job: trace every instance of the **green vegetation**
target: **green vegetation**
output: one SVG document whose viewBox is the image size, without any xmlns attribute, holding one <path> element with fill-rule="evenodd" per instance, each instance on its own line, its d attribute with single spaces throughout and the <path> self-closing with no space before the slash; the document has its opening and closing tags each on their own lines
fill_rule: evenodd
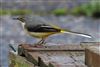
<svg viewBox="0 0 100 67">
<path fill-rule="evenodd" d="M 25 59 L 25 58 L 18 55 L 16 55 L 10 52 L 9 57 L 9 67 L 33 67 L 35 65 L 31 63 Z"/>
<path fill-rule="evenodd" d="M 4 10 L 0 9 L 0 15 L 10 15 L 8 14 L 13 15 L 22 15 L 31 14 L 33 12 L 30 10 Z"/>
<path fill-rule="evenodd" d="M 67 8 L 58 8 L 54 10 L 51 12 L 51 13 L 57 16 L 66 15 L 68 12 Z"/>
<path fill-rule="evenodd" d="M 85 4 L 87 5 L 82 5 L 82 7 L 81 7 L 84 12 L 85 12 L 87 16 L 92 16 L 94 12 L 95 12 L 99 11 L 100 13 L 100 3 L 98 2 L 93 2 L 95 3 Z"/>
<path fill-rule="evenodd" d="M 98 17 L 99 19 L 100 15 L 100 2 L 92 0 L 93 1 L 91 1 L 88 3 L 81 4 L 80 6 L 75 7 L 70 10 L 69 10 L 66 8 L 58 8 L 52 11 L 51 10 L 51 14 L 53 14 L 57 16 L 67 15 L 68 13 L 73 15 L 78 16 L 82 15 L 85 16 L 96 17 L 97 18 Z"/>
<path fill-rule="evenodd" d="M 100 2 L 98 2 L 92 1 L 94 2 L 90 1 L 92 2 L 85 4 L 80 5 L 82 6 L 78 6 L 72 9 L 71 12 L 73 15 L 83 15 L 88 16 L 97 17 L 97 15 L 99 15 L 98 17 L 100 17 L 100 6 Z"/>
<path fill-rule="evenodd" d="M 7 11 L 5 10 L 0 10 L 0 15 L 6 15 L 7 13 Z"/>
<path fill-rule="evenodd" d="M 12 10 L 11 13 L 11 15 L 23 15 L 32 13 L 32 11 L 28 10 Z"/>
<path fill-rule="evenodd" d="M 71 14 L 74 15 L 79 15 L 77 16 L 82 15 L 86 15 L 85 12 L 80 8 L 82 7 L 77 6 L 79 7 L 76 7 L 71 10 Z"/>
<path fill-rule="evenodd" d="M 73 9 L 69 9 L 66 7 L 61 8 L 57 8 L 51 11 L 47 11 L 45 10 L 43 11 L 39 10 L 34 12 L 35 14 L 42 15 L 48 15 L 52 14 L 56 16 L 64 16 L 68 14 L 71 14 L 77 16 L 83 15 L 84 16 L 98 17 L 100 17 L 100 2 L 98 1 L 92 0 L 88 3 L 84 3 L 78 6 L 71 8 Z M 24 9 L 25 10 L 21 9 L 17 9 L 19 10 L 15 9 L 9 10 L 4 10 L 0 9 L 0 15 L 24 15 L 33 13 L 32 10 Z"/>
</svg>

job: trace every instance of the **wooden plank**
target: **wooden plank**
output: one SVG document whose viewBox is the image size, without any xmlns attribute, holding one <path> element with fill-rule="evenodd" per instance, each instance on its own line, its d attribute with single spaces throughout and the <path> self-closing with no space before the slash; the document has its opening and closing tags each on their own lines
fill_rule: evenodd
<svg viewBox="0 0 100 67">
<path fill-rule="evenodd" d="M 39 66 L 40 67 L 59 67 L 57 66 L 62 67 L 78 67 L 76 66 L 81 67 L 86 67 L 84 63 L 84 59 L 83 58 L 79 60 L 78 59 L 80 58 L 77 58 L 78 55 L 83 57 L 84 53 L 84 49 L 79 45 L 60 45 L 56 46 L 58 45 L 49 46 L 45 46 L 41 48 L 38 48 L 31 45 L 25 44 L 21 44 L 23 45 L 20 45 L 18 50 L 18 54 L 26 57 L 27 60 L 34 64 Z M 83 55 L 79 55 L 79 53 L 81 54 Z"/>
<path fill-rule="evenodd" d="M 36 67 L 38 64 L 38 55 L 39 53 L 34 52 L 34 55 L 33 52 L 28 51 L 27 48 L 31 48 L 31 46 L 29 47 L 28 45 L 24 44 L 25 46 L 24 48 L 23 45 L 19 45 L 18 50 L 18 55 L 23 56 L 29 61 L 35 65 Z"/>
<path fill-rule="evenodd" d="M 26 53 L 25 51 L 25 55 L 26 59 L 35 65 L 38 66 L 38 59 L 39 53 L 33 52 L 35 53 L 29 52 Z"/>
<path fill-rule="evenodd" d="M 68 50 L 68 52 L 65 51 L 65 52 L 58 52 L 56 51 L 55 53 L 53 51 L 52 54 L 49 52 L 46 53 L 45 51 L 44 54 L 41 55 L 41 56 L 38 57 L 40 58 L 39 64 L 40 63 L 40 67 L 44 66 L 43 67 L 86 67 L 86 66 L 83 61 L 84 61 L 84 59 L 82 60 L 79 58 L 76 60 L 77 55 L 79 55 L 80 54 L 80 52 L 77 52 L 76 51 L 74 53 L 75 56 L 72 55 L 72 57 L 71 57 L 71 55 Z M 72 53 L 73 53 L 73 52 Z M 82 53 L 81 53 L 82 54 Z M 84 55 L 84 54 L 83 55 Z M 73 57 L 73 58 L 72 58 Z"/>
<path fill-rule="evenodd" d="M 90 67 L 100 67 L 100 44 L 96 45 L 95 46 L 95 42 L 94 45 L 90 46 L 87 47 L 85 51 L 86 62 L 86 66 L 87 65 Z"/>
<path fill-rule="evenodd" d="M 70 52 L 70 56 L 72 56 L 76 62 L 86 63 L 85 62 L 85 52 L 82 51 L 78 52 L 80 51 L 75 52 L 77 51 L 73 52 Z"/>
<path fill-rule="evenodd" d="M 44 65 L 45 67 L 49 65 L 49 63 L 56 63 L 57 64 L 58 63 L 58 64 L 63 64 L 65 62 L 67 63 L 67 60 L 71 62 L 73 62 L 73 59 L 68 56 L 66 56 L 65 52 L 59 52 L 57 51 L 55 53 L 54 52 L 45 52 L 41 56 L 38 57 L 41 59 L 39 62 L 40 62 L 40 66 Z M 65 61 L 66 58 L 67 60 Z M 61 58 L 59 59 L 59 58 Z M 63 61 L 61 62 L 61 61 Z M 63 63 L 62 62 L 63 62 Z"/>
<path fill-rule="evenodd" d="M 51 62 L 49 65 L 49 67 L 77 67 L 72 63 L 62 64 L 54 63 Z"/>
<path fill-rule="evenodd" d="M 54 50 L 54 51 L 58 50 L 59 51 L 63 50 L 67 50 L 71 51 L 69 50 L 75 51 L 76 49 L 76 51 L 80 50 L 80 51 L 85 49 L 83 48 L 79 45 L 69 45 L 71 44 L 67 45 L 55 45 L 51 46 L 53 45 L 49 46 L 45 46 L 41 48 L 38 48 L 33 46 L 29 44 L 21 44 L 21 47 L 25 49 L 23 50 L 32 51 L 40 51 L 44 50 L 48 51 L 46 50 L 50 51 Z"/>
<path fill-rule="evenodd" d="M 95 53 L 99 55 L 100 55 L 100 44 L 98 45 L 90 46 L 85 49 L 91 50 L 90 51 Z"/>
<path fill-rule="evenodd" d="M 28 61 L 23 57 L 17 55 L 11 52 L 9 54 L 9 65 L 10 63 L 9 67 L 34 67 L 34 64 L 33 64 Z"/>
<path fill-rule="evenodd" d="M 100 45 L 100 42 L 83 42 L 79 44 L 81 45 L 80 46 L 85 49 L 86 48 L 91 46 L 95 46 L 98 45 L 96 46 Z"/>
</svg>

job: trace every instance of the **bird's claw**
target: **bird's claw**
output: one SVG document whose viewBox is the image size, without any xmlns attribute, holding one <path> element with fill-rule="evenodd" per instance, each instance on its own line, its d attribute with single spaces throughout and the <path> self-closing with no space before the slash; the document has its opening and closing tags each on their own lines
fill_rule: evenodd
<svg viewBox="0 0 100 67">
<path fill-rule="evenodd" d="M 44 44 L 35 44 L 34 47 L 41 48 L 45 47 L 42 45 Z"/>
</svg>

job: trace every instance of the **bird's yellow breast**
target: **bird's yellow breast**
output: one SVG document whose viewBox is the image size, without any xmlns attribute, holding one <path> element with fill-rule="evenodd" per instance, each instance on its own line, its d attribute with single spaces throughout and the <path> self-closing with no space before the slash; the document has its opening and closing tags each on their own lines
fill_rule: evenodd
<svg viewBox="0 0 100 67">
<path fill-rule="evenodd" d="M 28 32 L 28 34 L 34 37 L 39 38 L 44 38 L 56 33 L 59 33 L 57 32 Z"/>
</svg>

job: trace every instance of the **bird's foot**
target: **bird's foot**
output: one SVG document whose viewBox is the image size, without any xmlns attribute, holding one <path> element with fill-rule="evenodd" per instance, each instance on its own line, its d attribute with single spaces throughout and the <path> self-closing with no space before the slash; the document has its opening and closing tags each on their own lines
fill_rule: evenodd
<svg viewBox="0 0 100 67">
<path fill-rule="evenodd" d="M 45 42 L 41 42 L 37 43 L 33 46 L 39 48 L 44 48 L 46 46 L 43 46 L 47 43 Z"/>
<path fill-rule="evenodd" d="M 46 47 L 42 45 L 44 44 L 36 44 L 33 46 L 37 48 L 41 48 Z"/>
</svg>

